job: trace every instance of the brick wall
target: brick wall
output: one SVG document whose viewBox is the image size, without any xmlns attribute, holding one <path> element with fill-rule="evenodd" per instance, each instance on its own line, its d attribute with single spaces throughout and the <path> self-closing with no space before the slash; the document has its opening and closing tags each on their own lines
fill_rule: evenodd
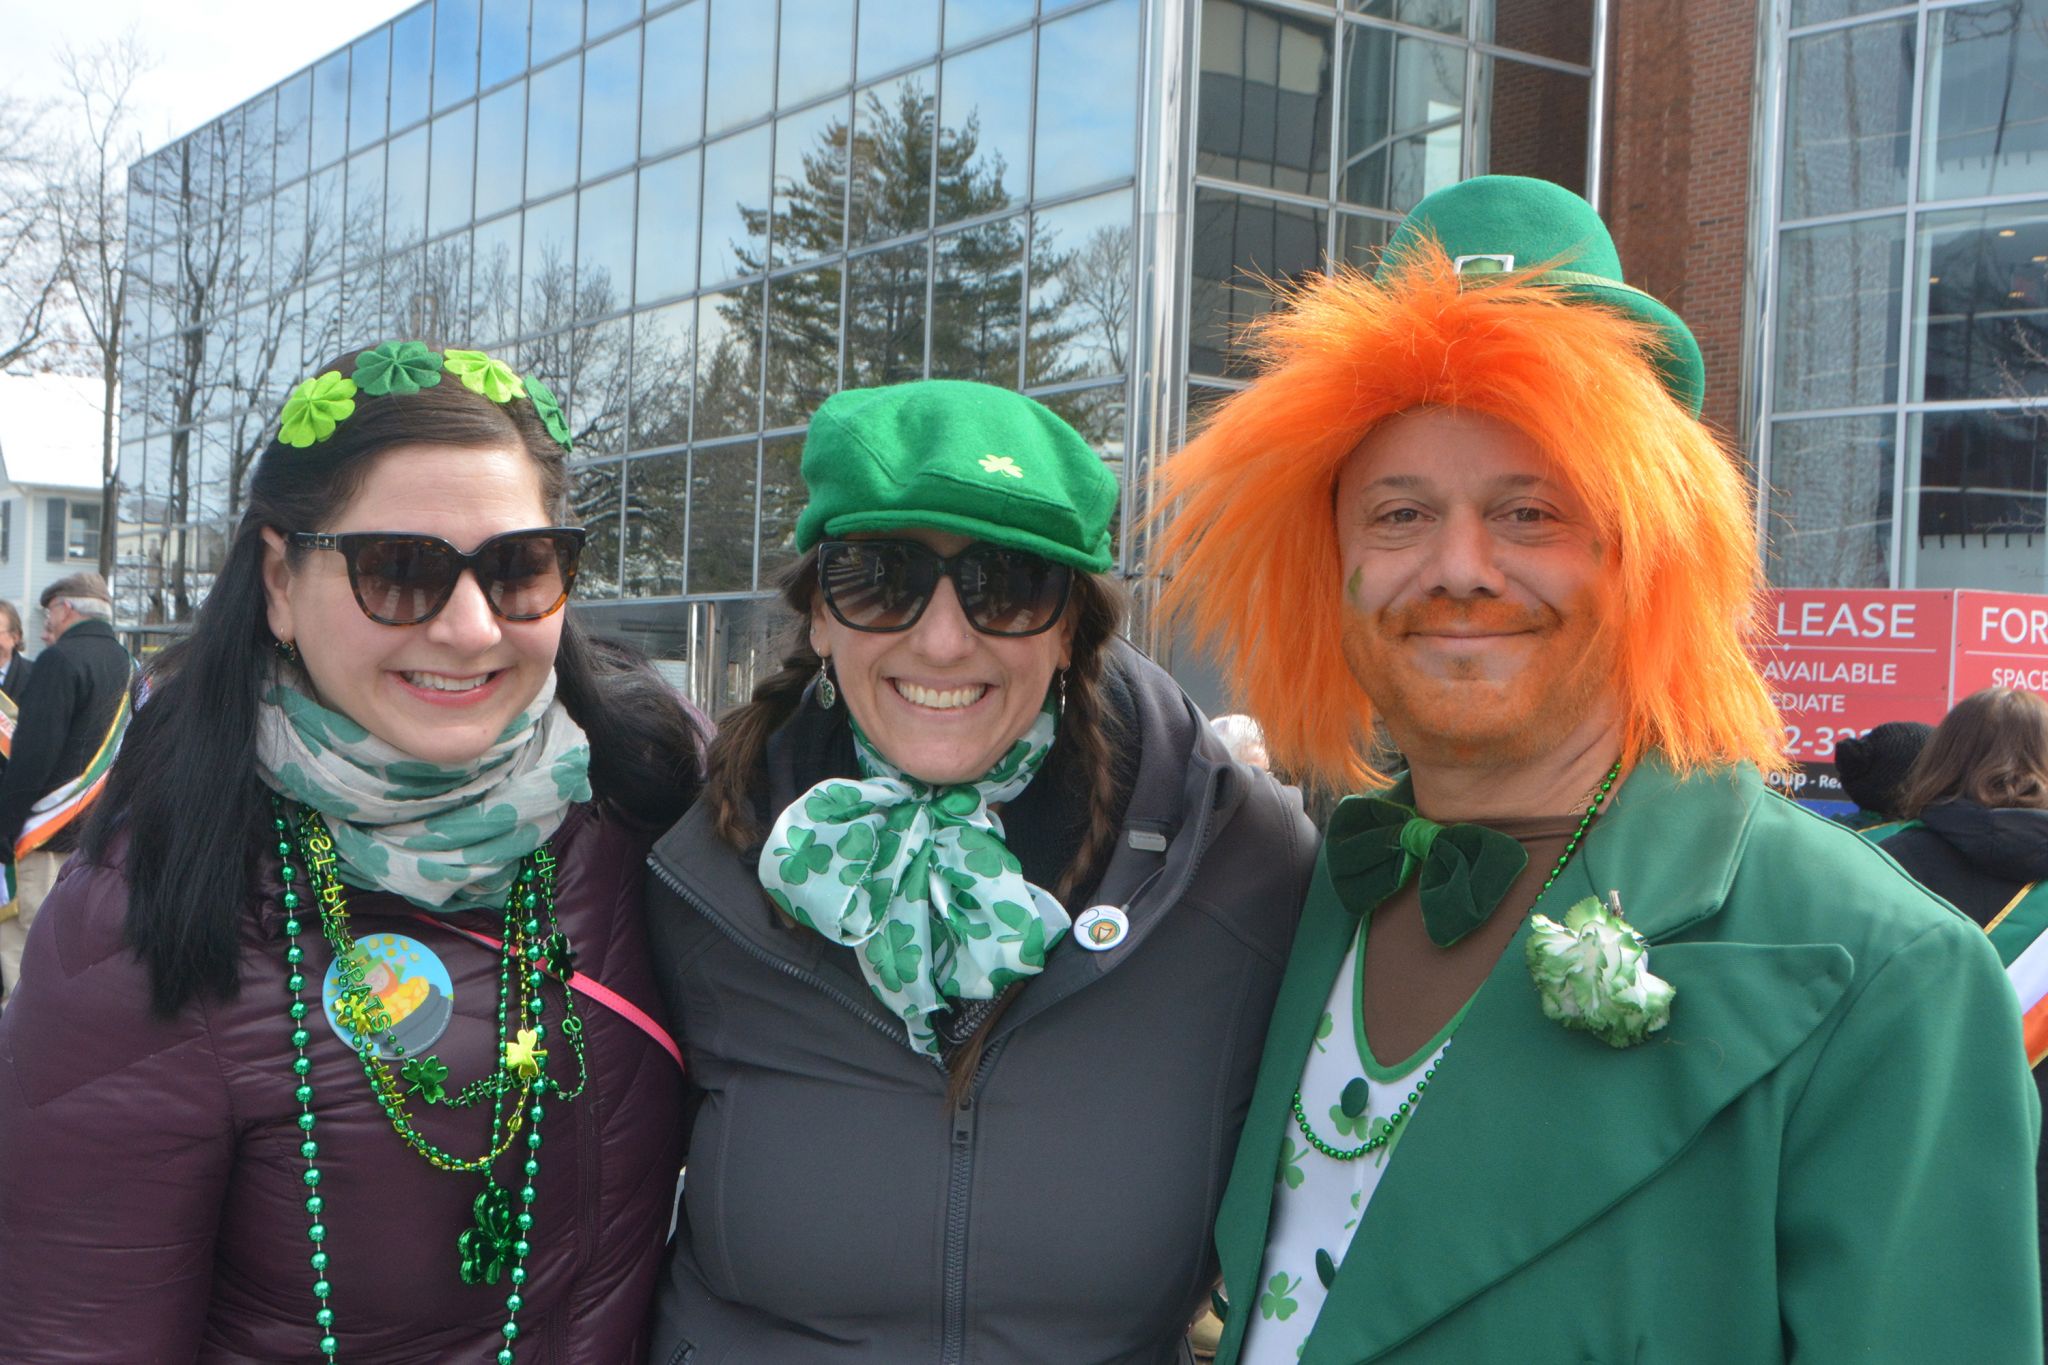
<svg viewBox="0 0 2048 1365">
<path fill-rule="evenodd" d="M 1743 294 L 1751 154 L 1751 112 L 1760 10 L 1759 0 L 1629 0 L 1612 5 L 1610 101 L 1606 134 L 1603 214 L 1612 229 L 1629 282 L 1658 296 L 1682 315 L 1701 343 L 1706 372 L 1705 419 L 1732 437 L 1740 434 Z"/>
</svg>

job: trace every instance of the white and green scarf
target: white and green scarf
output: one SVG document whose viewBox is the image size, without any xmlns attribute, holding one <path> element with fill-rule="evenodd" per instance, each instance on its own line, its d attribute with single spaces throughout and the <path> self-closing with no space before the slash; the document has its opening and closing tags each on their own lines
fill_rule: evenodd
<svg viewBox="0 0 2048 1365">
<path fill-rule="evenodd" d="M 499 909 L 522 860 L 556 832 L 572 804 L 590 800 L 588 740 L 556 699 L 553 672 L 533 702 L 510 722 L 487 751 L 469 764 L 445 766 L 417 760 L 374 736 L 353 720 L 311 698 L 291 675 L 279 670 L 264 694 L 256 724 L 259 774 L 269 787 L 323 815 L 336 848 L 340 876 L 351 885 L 395 893 L 429 910 Z"/>
<path fill-rule="evenodd" d="M 948 1000 L 986 1000 L 1043 969 L 1047 954 L 1071 926 L 1067 912 L 1049 892 L 1028 882 L 1004 841 L 1002 819 L 990 808 L 1013 799 L 1028 787 L 1053 744 L 1057 716 L 1049 705 L 995 767 L 978 781 L 936 787 L 905 774 L 876 751 L 856 725 L 853 730 L 864 781 L 837 777 L 818 783 L 781 812 L 757 866 L 763 887 L 782 910 L 835 943 L 857 947 L 860 971 L 884 1007 L 904 1021 L 911 1046 L 930 1056 L 941 1054 L 930 1015 L 949 1009 Z"/>
</svg>

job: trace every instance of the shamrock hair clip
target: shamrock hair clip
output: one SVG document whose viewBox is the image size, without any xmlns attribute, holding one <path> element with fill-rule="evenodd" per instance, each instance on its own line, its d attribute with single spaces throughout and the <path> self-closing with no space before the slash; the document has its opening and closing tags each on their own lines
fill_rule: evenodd
<svg viewBox="0 0 2048 1365">
<path fill-rule="evenodd" d="M 538 377 L 517 375 L 508 365 L 480 351 L 452 349 L 439 353 L 418 340 L 384 342 L 359 353 L 350 376 L 332 370 L 305 380 L 293 389 L 282 411 L 277 440 L 300 450 L 329 439 L 340 423 L 354 415 L 357 395 L 377 397 L 408 396 L 441 384 L 444 374 L 453 376 L 468 390 L 501 405 L 522 398 L 530 402 L 550 437 L 568 453 L 574 453 L 571 433 L 559 400 Z"/>
</svg>

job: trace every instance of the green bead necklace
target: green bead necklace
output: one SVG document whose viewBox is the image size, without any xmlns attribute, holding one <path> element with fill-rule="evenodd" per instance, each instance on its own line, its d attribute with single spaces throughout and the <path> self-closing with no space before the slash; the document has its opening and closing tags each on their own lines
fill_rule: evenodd
<svg viewBox="0 0 2048 1365">
<path fill-rule="evenodd" d="M 396 1078 L 379 1051 L 405 1058 L 388 1012 L 367 985 L 348 927 L 346 895 L 335 870 L 335 847 L 318 813 L 302 809 L 295 829 L 279 799 L 272 797 L 272 825 L 281 866 L 292 1060 L 307 1200 L 319 1353 L 331 1365 L 337 1354 L 326 1238 L 311 1072 L 300 911 L 307 893 L 316 901 L 322 934 L 333 948 L 340 985 L 336 1014 L 348 1024 L 371 1091 L 401 1140 L 438 1169 L 486 1174 L 485 1186 L 473 1205 L 474 1222 L 458 1239 L 461 1279 L 471 1284 L 510 1280 L 498 1365 L 513 1365 L 527 1270 L 546 1095 L 563 1102 L 578 1098 L 589 1082 L 574 994 L 566 990 L 563 1028 L 579 1072 L 572 1091 L 548 1077 L 542 982 L 549 971 L 564 981 L 572 972 L 573 951 L 557 923 L 554 906 L 555 860 L 546 844 L 525 859 L 505 903 L 497 1011 L 497 1064 L 492 1072 L 449 1098 L 442 1084 L 448 1069 L 432 1055 L 405 1060 Z M 484 1154 L 468 1159 L 446 1151 L 418 1131 L 406 1102 L 410 1093 L 426 1103 L 460 1107 L 492 1102 L 491 1135 Z M 517 1201 L 491 1174 L 496 1160 L 512 1147 L 527 1121 L 532 1123 Z"/>
<path fill-rule="evenodd" d="M 1340 1161 L 1357 1160 L 1388 1145 L 1417 1105 L 1448 1054 L 1451 1040 L 1446 1040 L 1442 1053 L 1396 1108 L 1362 1144 L 1352 1148 L 1339 1148 L 1323 1140 L 1312 1128 L 1306 1115 L 1302 1093 L 1298 1088 L 1293 1092 L 1292 1111 L 1297 1128 L 1313 1148 L 1324 1155 Z M 1622 765 L 1617 759 L 1592 796 L 1586 810 L 1531 904 L 1528 913 L 1533 914 L 1545 895 L 1564 870 L 1586 834 L 1619 777 Z"/>
</svg>

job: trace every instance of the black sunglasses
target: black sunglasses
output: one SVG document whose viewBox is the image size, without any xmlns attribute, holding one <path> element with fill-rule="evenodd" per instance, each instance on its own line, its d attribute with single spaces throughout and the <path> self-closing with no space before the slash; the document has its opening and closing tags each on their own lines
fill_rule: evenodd
<svg viewBox="0 0 2048 1365">
<path fill-rule="evenodd" d="M 1056 624 L 1066 607 L 1074 571 L 1032 553 L 977 541 L 950 558 L 915 540 L 824 541 L 819 544 L 819 579 L 825 602 L 835 618 L 851 629 L 878 633 L 904 631 L 918 623 L 942 576 L 952 580 L 962 610 L 972 627 L 983 634 L 1012 637 L 1036 635 Z"/>
<path fill-rule="evenodd" d="M 295 547 L 336 550 L 344 556 L 354 597 L 365 616 L 381 625 L 423 625 L 446 607 L 463 572 L 472 572 L 492 612 L 505 621 L 521 622 L 542 619 L 561 609 L 572 589 L 586 532 L 577 527 L 547 527 L 507 532 L 487 539 L 467 554 L 439 536 L 396 532 L 364 532 L 337 534 L 294 532 L 287 537 Z"/>
</svg>

